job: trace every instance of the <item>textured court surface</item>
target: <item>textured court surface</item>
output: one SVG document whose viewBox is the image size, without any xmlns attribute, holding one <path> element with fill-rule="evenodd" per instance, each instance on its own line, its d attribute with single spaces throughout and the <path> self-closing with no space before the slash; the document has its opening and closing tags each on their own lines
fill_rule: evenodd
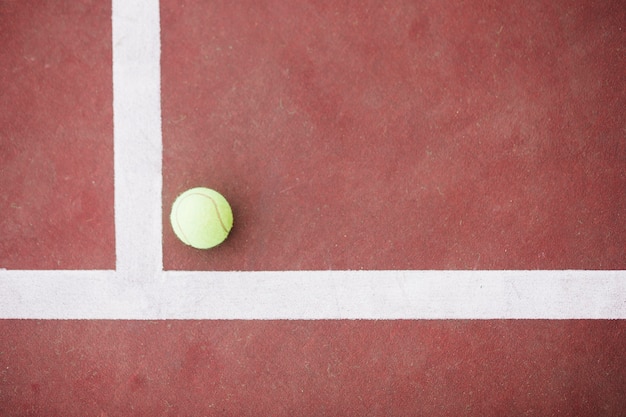
<svg viewBox="0 0 626 417">
<path fill-rule="evenodd" d="M 163 1 L 162 6 L 162 72 L 164 164 L 164 205 L 170 206 L 177 193 L 197 184 L 211 183 L 231 198 L 238 220 L 231 240 L 216 252 L 190 254 L 164 225 L 164 265 L 166 269 L 284 270 L 299 269 L 624 269 L 626 265 L 625 83 L 624 30 L 625 13 L 619 2 L 550 2 L 512 2 L 503 7 L 486 1 L 444 5 L 437 1 L 344 2 L 340 5 L 323 2 L 241 2 L 234 6 L 227 2 Z"/>
<path fill-rule="evenodd" d="M 4 2 L 0 2 L 0 183 L 0 268 L 15 269 L 113 269 L 115 265 L 115 244 L 113 214 L 113 153 L 111 43 L 110 5 L 105 2 L 67 2 L 62 7 L 53 2 Z"/>
<path fill-rule="evenodd" d="M 546 416 L 621 416 L 626 406 L 624 364 L 624 326 L 619 322 L 468 321 L 328 322 L 9 322 L 1 322 L 0 410 L 3 415 L 38 416 L 380 416 L 490 416 L 513 415 Z"/>
<path fill-rule="evenodd" d="M 162 141 L 162 262 L 166 271 L 411 270 L 579 269 L 622 270 L 626 268 L 626 10 L 621 2 L 461 2 L 453 6 L 435 2 L 239 2 L 161 1 L 160 6 Z M 626 408 L 626 327 L 623 320 L 524 320 L 154 321 L 0 320 L 0 414 L 11 416 L 328 416 L 453 415 L 620 416 Z M 114 120 L 136 122 L 140 142 L 146 124 L 143 111 L 114 115 L 112 58 L 129 40 L 113 34 L 110 2 L 0 2 L 0 269 L 1 288 L 16 278 L 46 276 L 49 294 L 0 296 L 6 304 L 72 302 L 66 287 L 57 294 L 47 270 L 114 270 L 120 263 L 143 272 L 144 257 L 124 258 L 114 207 Z M 177 241 L 166 220 L 176 194 L 198 184 L 217 188 L 231 200 L 237 218 L 231 239 L 212 252 L 192 251 Z M 147 273 L 133 286 L 94 285 L 86 273 L 83 294 L 125 303 L 134 301 L 124 290 L 150 287 Z M 132 189 L 133 179 L 155 183 L 142 169 L 153 161 L 135 153 L 121 185 Z M 271 299 L 257 280 L 259 295 L 245 285 L 245 275 L 232 276 L 247 296 L 235 299 L 251 304 Z M 130 59 L 121 63 L 127 83 L 143 71 Z M 142 17 L 120 13 L 112 21 L 142 28 Z M 621 312 L 626 299 L 619 292 L 605 304 Z M 203 290 L 188 303 L 200 311 Z M 214 289 L 221 292 L 226 276 L 221 274 Z M 90 298 L 75 302 L 88 309 Z M 323 276 L 327 288 L 335 275 Z M 143 109 L 141 97 L 132 108 Z M 33 270 L 11 275 L 10 270 Z"/>
</svg>

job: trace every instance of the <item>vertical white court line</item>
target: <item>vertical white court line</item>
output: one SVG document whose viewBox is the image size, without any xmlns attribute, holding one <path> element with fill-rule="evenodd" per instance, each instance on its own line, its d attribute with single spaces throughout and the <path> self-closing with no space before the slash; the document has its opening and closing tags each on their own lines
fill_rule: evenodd
<svg viewBox="0 0 626 417">
<path fill-rule="evenodd" d="M 119 278 L 133 281 L 152 280 L 162 272 L 162 228 L 161 211 L 162 165 L 161 111 L 160 100 L 160 25 L 158 0 L 112 0 L 114 145 L 115 191 L 116 266 Z"/>
</svg>

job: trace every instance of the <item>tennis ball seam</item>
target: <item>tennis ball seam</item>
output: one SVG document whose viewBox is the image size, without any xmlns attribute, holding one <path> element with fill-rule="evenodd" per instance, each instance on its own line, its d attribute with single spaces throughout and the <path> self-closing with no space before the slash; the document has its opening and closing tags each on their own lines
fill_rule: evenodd
<svg viewBox="0 0 626 417">
<path fill-rule="evenodd" d="M 223 231 L 227 234 L 229 233 L 229 229 L 225 225 L 223 220 L 218 206 L 216 202 L 213 197 L 197 192 L 188 194 L 184 196 L 183 200 L 181 200 L 179 205 L 183 204 L 185 200 L 193 196 L 199 196 L 208 199 L 212 204 L 215 211 L 216 216 Z M 176 211 L 176 221 L 179 229 L 185 240 L 185 241 L 190 242 L 189 237 L 185 234 L 184 229 L 181 225 L 179 217 L 179 213 L 180 212 Z"/>
<path fill-rule="evenodd" d="M 206 249 L 216 246 L 226 239 L 232 227 L 232 220 L 230 220 L 230 206 L 223 196 L 214 190 L 199 187 L 196 189 L 190 189 L 178 197 L 175 202 L 172 209 L 172 225 L 175 229 L 174 231 L 185 244 L 200 249 Z M 211 239 L 205 243 L 209 246 L 193 242 L 198 242 L 193 231 L 186 226 L 184 220 L 181 216 L 180 208 L 185 207 L 192 203 L 187 200 L 199 199 L 204 200 L 208 204 L 207 209 L 211 213 L 207 215 L 212 218 L 215 226 L 215 232 L 223 234 L 215 243 L 210 243 Z M 221 210 L 224 209 L 216 199 L 217 196 L 225 203 L 228 213 L 222 213 Z M 223 215 L 228 214 L 229 219 L 228 224 Z M 216 196 L 210 195 L 215 192 Z M 189 235 L 190 232 L 194 236 Z"/>
</svg>

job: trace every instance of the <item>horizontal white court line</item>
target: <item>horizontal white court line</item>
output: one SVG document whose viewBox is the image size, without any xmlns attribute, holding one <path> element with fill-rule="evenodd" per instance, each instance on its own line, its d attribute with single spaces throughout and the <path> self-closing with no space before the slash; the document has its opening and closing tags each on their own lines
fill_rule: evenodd
<svg viewBox="0 0 626 417">
<path fill-rule="evenodd" d="M 145 280 L 129 280 L 113 271 L 0 271 L 0 318 L 56 319 L 299 319 L 626 319 L 626 271 L 301 271 L 279 272 L 185 272 L 167 271 Z"/>
</svg>

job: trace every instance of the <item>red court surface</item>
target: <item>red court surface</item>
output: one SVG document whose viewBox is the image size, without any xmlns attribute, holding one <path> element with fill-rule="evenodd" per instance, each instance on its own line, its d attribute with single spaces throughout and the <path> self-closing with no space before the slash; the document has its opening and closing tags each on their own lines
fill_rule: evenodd
<svg viewBox="0 0 626 417">
<path fill-rule="evenodd" d="M 113 269 L 115 265 L 115 246 L 113 208 L 113 153 L 111 43 L 110 3 L 104 2 L 64 2 L 63 6 L 51 1 L 39 2 L 13 2 L 1 1 L 0 7 L 0 194 L 0 269 Z"/>
<path fill-rule="evenodd" d="M 294 2 L 161 1 L 163 164 L 163 263 L 166 270 L 231 271 L 357 269 L 625 269 L 626 262 L 626 9 L 622 1 L 488 2 Z M 0 416 L 503 416 L 626 416 L 626 326 L 622 320 L 171 321 L 64 321 L 0 320 Z M 0 269 L 115 269 L 111 3 L 95 1 L 0 2 Z M 224 192 L 235 210 L 235 228 L 226 243 L 211 251 L 194 251 L 176 240 L 166 217 L 177 193 L 202 184 Z"/>
<path fill-rule="evenodd" d="M 218 322 L 28 322 L 0 321 L 0 410 L 2 416 L 406 416 L 623 416 L 626 409 L 624 359 L 626 355 L 624 326 L 621 322 L 599 321 L 418 321 L 354 322 L 350 321 Z"/>
<path fill-rule="evenodd" d="M 487 2 L 464 2 L 445 5 L 438 1 L 338 2 L 242 2 L 162 1 L 162 72 L 164 167 L 164 268 L 203 270 L 402 269 L 624 269 L 626 265 L 626 109 L 625 8 L 622 2 L 510 2 L 505 6 Z M 208 185 L 222 191 L 233 203 L 236 220 L 232 238 L 214 252 L 191 251 L 178 243 L 168 224 L 168 210 L 177 194 L 196 185 Z"/>
</svg>

